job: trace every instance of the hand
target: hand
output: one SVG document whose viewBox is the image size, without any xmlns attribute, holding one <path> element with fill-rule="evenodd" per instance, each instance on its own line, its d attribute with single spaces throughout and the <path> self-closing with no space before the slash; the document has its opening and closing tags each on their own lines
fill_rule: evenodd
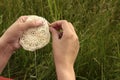
<svg viewBox="0 0 120 80">
<path fill-rule="evenodd" d="M 66 21 L 67 20 L 60 20 L 62 21 L 57 21 L 51 24 L 50 30 L 52 34 L 52 38 L 53 42 L 52 47 L 53 45 L 53 51 L 55 63 L 56 68 L 58 77 L 58 80 L 75 80 L 75 76 L 73 68 L 74 63 L 78 53 L 79 49 L 79 41 L 75 31 L 72 24 L 71 23 Z M 61 38 L 59 38 L 59 37 L 61 33 L 57 30 L 62 29 L 63 33 Z"/>
<path fill-rule="evenodd" d="M 4 46 L 5 44 L 11 47 L 10 48 L 10 49 L 15 50 L 19 48 L 20 47 L 19 40 L 19 39 L 22 35 L 24 31 L 30 28 L 40 26 L 38 25 L 42 25 L 42 22 L 39 20 L 30 21 L 26 21 L 29 16 L 21 16 L 15 23 L 11 25 L 3 35 L 1 38 L 2 42 L 3 40 Z"/>
<path fill-rule="evenodd" d="M 19 48 L 20 47 L 19 40 L 19 39 L 22 35 L 24 31 L 30 28 L 40 26 L 38 25 L 42 25 L 42 22 L 40 20 L 26 21 L 29 16 L 24 16 L 20 17 L 14 24 L 12 24 L 2 36 L 0 39 L 0 74 L 6 65 L 9 59 L 13 53 L 13 51 Z"/>
</svg>

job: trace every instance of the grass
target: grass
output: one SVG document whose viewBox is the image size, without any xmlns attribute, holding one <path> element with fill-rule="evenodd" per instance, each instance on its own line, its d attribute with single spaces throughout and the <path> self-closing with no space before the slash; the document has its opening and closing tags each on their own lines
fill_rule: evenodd
<svg viewBox="0 0 120 80">
<path fill-rule="evenodd" d="M 62 19 L 65 19 L 73 23 L 74 26 L 80 41 L 80 46 L 81 46 L 74 68 L 75 66 L 76 78 L 78 80 L 120 80 L 120 1 L 118 0 L 0 0 L 0 35 L 2 35 L 7 28 L 19 17 L 22 15 L 36 15 L 45 17 L 49 22 L 51 22 Z M 19 50 L 15 52 L 5 69 L 2 75 L 3 76 L 15 78 L 15 80 L 56 80 L 55 68 L 54 65 L 52 53 L 51 42 L 50 42 L 47 46 L 33 53 L 22 50 L 24 49 L 19 49 Z"/>
</svg>

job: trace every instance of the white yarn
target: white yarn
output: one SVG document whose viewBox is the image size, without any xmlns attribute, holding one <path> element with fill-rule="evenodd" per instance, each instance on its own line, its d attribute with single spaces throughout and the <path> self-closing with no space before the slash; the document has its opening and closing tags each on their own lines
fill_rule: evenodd
<svg viewBox="0 0 120 80">
<path fill-rule="evenodd" d="M 41 20 L 43 23 L 43 25 L 41 26 L 29 29 L 23 33 L 23 35 L 20 39 L 20 45 L 26 50 L 30 51 L 34 51 L 41 48 L 45 46 L 49 43 L 50 39 L 50 37 L 49 26 L 47 20 L 45 18 L 36 16 L 31 16 L 25 21 L 37 20 Z"/>
</svg>

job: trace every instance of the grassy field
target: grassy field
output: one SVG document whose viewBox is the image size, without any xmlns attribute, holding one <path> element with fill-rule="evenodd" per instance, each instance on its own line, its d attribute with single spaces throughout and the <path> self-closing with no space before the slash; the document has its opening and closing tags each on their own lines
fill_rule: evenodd
<svg viewBox="0 0 120 80">
<path fill-rule="evenodd" d="M 2 35 L 7 28 L 19 17 L 23 15 L 36 15 L 45 17 L 49 22 L 51 22 L 62 19 L 65 19 L 73 23 L 74 26 L 78 36 L 79 36 L 80 44 L 81 47 L 74 67 L 75 67 L 76 77 L 77 80 L 120 80 L 120 0 L 0 0 L 0 35 Z M 17 50 L 10 60 L 3 73 L 2 76 L 11 77 L 16 79 L 14 80 L 56 80 L 56 75 L 55 70 L 52 53 L 51 42 L 47 45 L 47 46 L 35 52 L 28 52 L 22 49 Z"/>
</svg>

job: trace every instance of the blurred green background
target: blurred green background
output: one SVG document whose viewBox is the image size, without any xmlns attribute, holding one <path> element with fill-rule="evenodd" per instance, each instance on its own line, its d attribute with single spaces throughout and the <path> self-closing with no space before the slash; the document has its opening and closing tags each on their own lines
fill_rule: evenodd
<svg viewBox="0 0 120 80">
<path fill-rule="evenodd" d="M 81 47 L 76 61 L 75 66 L 76 80 L 120 80 L 120 0 L 0 0 L 0 35 L 2 35 L 7 28 L 18 18 L 23 15 L 36 15 L 44 17 L 50 22 L 54 22 L 54 21 L 62 19 L 62 20 L 65 19 L 73 23 L 75 29 L 79 38 Z M 35 52 L 29 52 L 22 49 L 17 50 L 13 56 L 11 58 L 2 75 L 3 76 L 8 77 L 15 78 L 15 80 L 56 80 L 56 75 L 55 70 L 52 53 L 51 42 L 47 45 L 47 46 Z"/>
</svg>

